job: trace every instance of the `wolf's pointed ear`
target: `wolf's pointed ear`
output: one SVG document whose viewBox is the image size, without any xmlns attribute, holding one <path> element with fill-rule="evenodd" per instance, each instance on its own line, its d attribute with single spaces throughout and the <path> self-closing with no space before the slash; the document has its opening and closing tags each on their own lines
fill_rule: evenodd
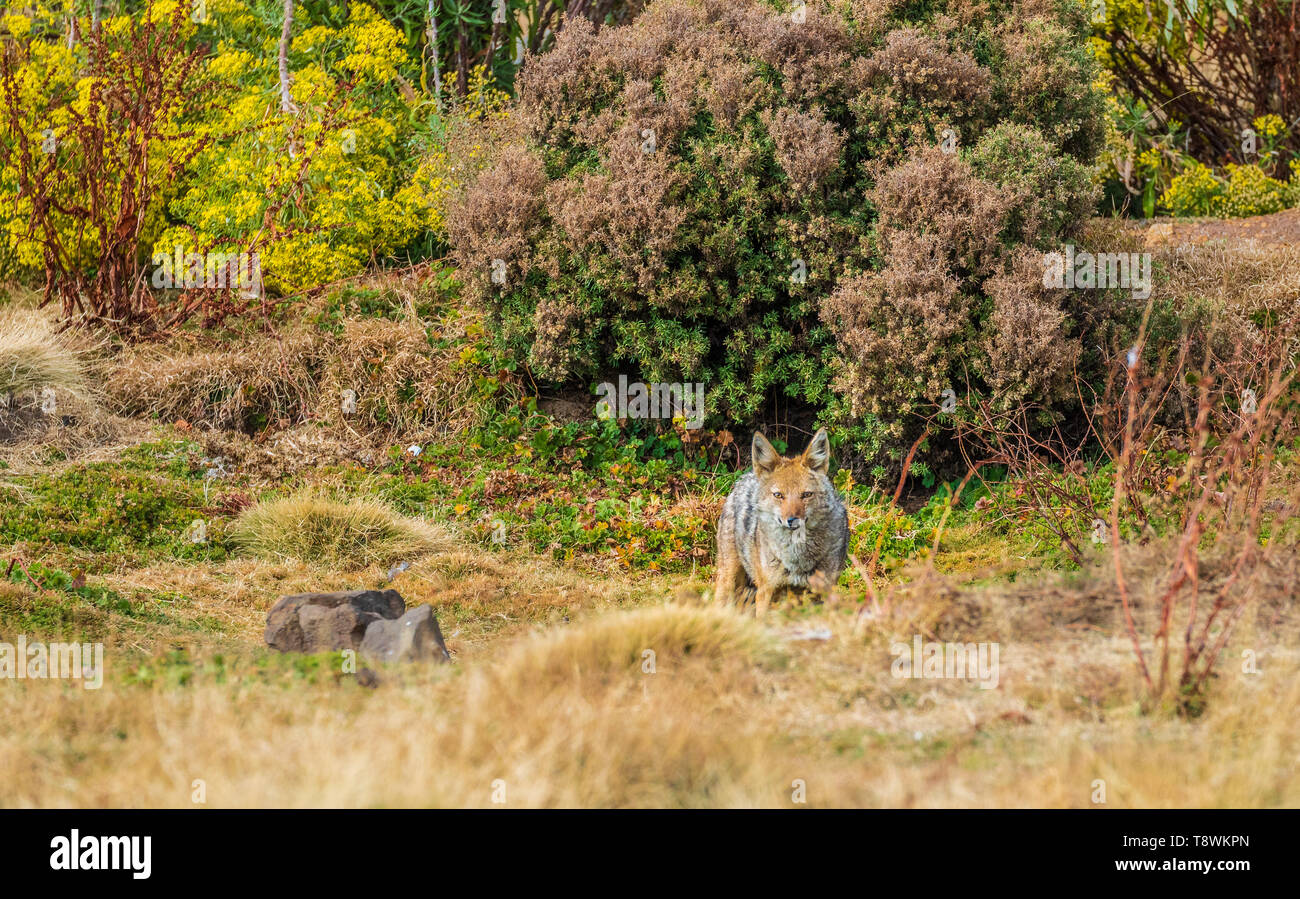
<svg viewBox="0 0 1300 899">
<path fill-rule="evenodd" d="M 769 473 L 774 469 L 780 457 L 775 449 L 762 432 L 755 432 L 752 443 L 752 458 L 755 474 L 762 475 Z"/>
<path fill-rule="evenodd" d="M 813 438 L 802 456 L 808 468 L 824 475 L 829 474 L 830 448 L 829 439 L 825 429 L 820 429 Z"/>
</svg>

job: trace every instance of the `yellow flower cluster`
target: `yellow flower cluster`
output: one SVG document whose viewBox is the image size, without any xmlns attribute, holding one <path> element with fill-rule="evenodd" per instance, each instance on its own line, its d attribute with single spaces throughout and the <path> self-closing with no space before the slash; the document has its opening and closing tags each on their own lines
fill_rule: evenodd
<svg viewBox="0 0 1300 899">
<path fill-rule="evenodd" d="M 208 62 L 208 73 L 222 80 L 234 94 L 224 119 L 207 125 L 215 142 L 197 158 L 191 188 L 170 207 L 173 215 L 185 223 L 161 234 L 154 250 L 168 253 L 176 245 L 225 251 L 246 250 L 255 237 L 265 284 L 274 291 L 293 292 L 354 275 L 373 260 L 395 252 L 433 223 L 394 166 L 401 140 L 397 126 L 409 120 L 409 113 L 392 83 L 404 58 L 403 36 L 367 3 L 352 3 L 344 27 L 311 26 L 298 34 L 291 43 L 291 95 L 299 113 L 291 118 L 279 114 L 276 39 L 243 22 L 248 10 L 239 0 L 216 0 L 209 10 L 240 24 Z M 246 48 L 260 40 L 265 51 L 260 55 Z"/>
<path fill-rule="evenodd" d="M 30 33 L 32 26 L 32 21 L 26 16 L 22 15 L 6 14 L 0 18 L 0 28 L 7 32 L 15 39 L 22 39 Z"/>
<path fill-rule="evenodd" d="M 341 64 L 342 68 L 358 77 L 381 81 L 391 79 L 398 74 L 398 68 L 404 58 L 401 34 L 385 21 L 372 7 L 357 3 L 352 8 L 349 22 L 340 35 L 349 49 Z"/>
<path fill-rule="evenodd" d="M 1162 153 L 1156 148 L 1148 148 L 1140 153 L 1137 158 L 1137 164 L 1139 168 L 1151 169 L 1155 169 L 1160 166 L 1162 159 Z"/>
<path fill-rule="evenodd" d="M 1217 175 L 1205 165 L 1195 162 L 1174 178 L 1160 200 L 1162 206 L 1177 216 L 1241 217 L 1273 213 L 1295 204 L 1300 195 L 1300 166 L 1292 162 L 1290 180 L 1286 182 L 1270 177 L 1257 165 L 1227 165 L 1225 178 Z"/>
<path fill-rule="evenodd" d="M 1160 205 L 1176 216 L 1200 216 L 1213 214 L 1212 210 L 1218 207 L 1222 200 L 1223 185 L 1208 167 L 1198 162 L 1194 162 L 1173 178 L 1169 188 L 1160 197 Z"/>
<path fill-rule="evenodd" d="M 1222 204 L 1214 214 L 1226 217 L 1243 217 L 1277 212 L 1290 205 L 1292 188 L 1286 183 L 1270 177 L 1257 165 L 1231 165 L 1227 166 L 1228 180 Z"/>
<path fill-rule="evenodd" d="M 1279 116 L 1275 114 L 1269 114 L 1254 119 L 1252 124 L 1257 134 L 1266 138 L 1273 138 L 1282 134 L 1286 129 L 1285 121 Z"/>
</svg>

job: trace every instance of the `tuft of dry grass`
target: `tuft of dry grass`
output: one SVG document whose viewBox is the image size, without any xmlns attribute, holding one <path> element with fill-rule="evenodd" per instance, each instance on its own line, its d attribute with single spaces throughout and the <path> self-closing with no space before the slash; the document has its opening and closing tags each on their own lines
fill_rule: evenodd
<svg viewBox="0 0 1300 899">
<path fill-rule="evenodd" d="M 0 309 L 0 457 L 11 472 L 49 466 L 52 459 L 78 459 L 119 446 L 127 435 L 143 428 L 107 413 L 99 406 L 100 392 L 97 388 L 103 340 L 82 332 L 59 332 L 48 316 L 22 301 Z M 54 407 L 46 406 L 42 394 L 46 389 L 54 390 Z"/>
<path fill-rule="evenodd" d="M 353 497 L 337 499 L 317 491 L 307 490 L 290 496 L 260 502 L 244 511 L 230 528 L 231 539 L 244 551 L 263 559 L 328 563 L 353 568 L 398 561 L 447 550 L 452 546 L 451 538 L 444 529 L 430 522 L 400 515 L 377 499 Z"/>
<path fill-rule="evenodd" d="M 432 435 L 463 432 L 479 422 L 485 407 L 471 401 L 473 378 L 469 371 L 456 364 L 459 350 L 453 346 L 432 349 L 424 325 L 418 320 L 395 321 L 371 318 L 344 319 L 343 332 L 322 379 L 317 417 L 365 437 L 370 443 L 395 438 L 424 439 Z M 441 322 L 442 337 L 464 334 L 464 321 Z M 341 397 L 349 389 L 355 396 L 356 412 L 343 414 Z"/>
<path fill-rule="evenodd" d="M 599 680 L 613 674 L 639 669 L 649 675 L 665 662 L 689 659 L 737 659 L 749 664 L 774 665 L 782 658 L 769 635 L 733 609 L 665 604 L 595 616 L 579 625 L 558 629 L 523 642 L 491 669 L 496 686 L 516 695 L 551 685 L 586 680 Z"/>
<path fill-rule="evenodd" d="M 85 371 L 75 347 L 55 331 L 47 318 L 36 310 L 16 307 L 0 308 L 0 394 L 11 396 L 38 392 L 45 388 L 50 388 L 83 401 L 89 400 Z"/>
</svg>

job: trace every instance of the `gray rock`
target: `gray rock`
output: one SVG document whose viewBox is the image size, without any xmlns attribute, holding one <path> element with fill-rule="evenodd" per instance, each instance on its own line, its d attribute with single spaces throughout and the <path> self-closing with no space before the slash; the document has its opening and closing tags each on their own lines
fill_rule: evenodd
<svg viewBox="0 0 1300 899">
<path fill-rule="evenodd" d="M 369 624 L 382 618 L 377 613 L 360 610 L 348 604 L 331 607 L 309 604 L 301 607 L 298 613 L 298 622 L 306 646 L 317 648 L 309 651 L 318 651 L 334 649 L 358 649 Z"/>
<path fill-rule="evenodd" d="M 370 623 L 360 644 L 360 652 L 373 660 L 380 662 L 413 661 L 451 661 L 431 605 L 421 605 L 412 609 L 396 620 L 377 620 Z"/>
<path fill-rule="evenodd" d="M 268 612 L 264 639 L 269 646 L 283 652 L 316 652 L 359 648 L 367 628 L 378 620 L 397 619 L 405 613 L 405 602 L 397 591 L 389 589 L 297 594 L 283 597 Z"/>
</svg>

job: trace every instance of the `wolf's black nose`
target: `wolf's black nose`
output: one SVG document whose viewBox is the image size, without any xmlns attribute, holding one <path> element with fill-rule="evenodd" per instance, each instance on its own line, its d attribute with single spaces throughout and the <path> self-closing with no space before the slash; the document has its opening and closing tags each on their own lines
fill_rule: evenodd
<svg viewBox="0 0 1300 899">
<path fill-rule="evenodd" d="M 790 517 L 786 519 L 786 524 L 788 528 L 793 529 L 797 527 L 800 523 L 801 519 L 797 517 Z"/>
</svg>

